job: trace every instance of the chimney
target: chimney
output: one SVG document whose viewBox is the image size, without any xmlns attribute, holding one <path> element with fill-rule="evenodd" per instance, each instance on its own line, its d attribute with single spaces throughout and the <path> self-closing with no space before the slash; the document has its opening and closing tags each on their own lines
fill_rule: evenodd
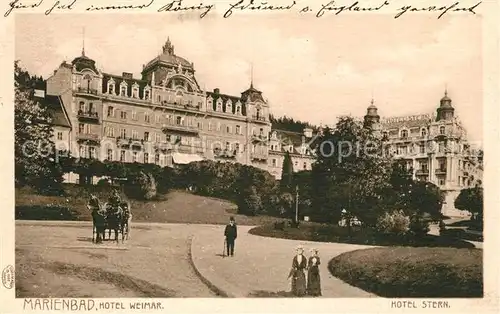
<svg viewBox="0 0 500 314">
<path fill-rule="evenodd" d="M 41 99 L 45 98 L 45 91 L 43 90 L 35 89 L 34 92 L 34 97 L 39 98 L 43 98 Z"/>
<path fill-rule="evenodd" d="M 123 72 L 122 75 L 123 78 L 126 79 L 133 79 L 133 74 L 128 72 Z"/>
<path fill-rule="evenodd" d="M 213 90 L 214 94 L 219 94 L 220 93 L 220 89 L 218 88 L 216 88 Z"/>
<path fill-rule="evenodd" d="M 312 134 L 313 130 L 310 128 L 304 128 L 303 133 L 306 138 L 312 138 Z"/>
</svg>

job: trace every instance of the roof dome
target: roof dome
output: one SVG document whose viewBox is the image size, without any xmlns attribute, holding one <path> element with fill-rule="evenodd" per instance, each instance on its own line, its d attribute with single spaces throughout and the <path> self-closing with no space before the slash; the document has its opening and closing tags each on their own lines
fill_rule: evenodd
<svg viewBox="0 0 500 314">
<path fill-rule="evenodd" d="M 85 55 L 85 52 L 82 48 L 82 52 L 81 56 L 77 57 L 72 61 L 72 65 L 76 68 L 77 71 L 81 71 L 84 69 L 89 69 L 95 72 L 95 73 L 99 73 L 95 65 L 95 61 L 91 59 Z"/>
<path fill-rule="evenodd" d="M 175 56 L 174 47 L 170 41 L 169 37 L 167 41 L 163 47 L 163 53 L 149 62 L 146 66 L 147 67 L 157 62 L 167 63 L 168 64 L 178 66 L 179 64 L 183 66 L 184 67 L 192 69 L 194 64 L 185 59 L 176 55 Z"/>
<path fill-rule="evenodd" d="M 445 90 L 445 93 L 443 97 L 441 98 L 440 103 L 442 108 L 445 107 L 451 108 L 452 106 L 451 107 L 452 100 L 448 96 L 447 90 Z"/>
</svg>

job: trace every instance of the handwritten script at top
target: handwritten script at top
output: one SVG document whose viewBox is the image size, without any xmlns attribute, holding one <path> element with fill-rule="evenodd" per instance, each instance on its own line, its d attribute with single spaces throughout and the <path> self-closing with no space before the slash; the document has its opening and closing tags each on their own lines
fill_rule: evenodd
<svg viewBox="0 0 500 314">
<path fill-rule="evenodd" d="M 398 5 L 396 0 L 382 0 L 376 5 L 369 5 L 364 1 L 341 0 L 337 1 L 333 0 L 322 4 L 311 4 L 303 3 L 299 5 L 296 0 L 287 0 L 273 1 L 273 5 L 267 1 L 245 0 L 233 0 L 228 3 L 217 4 L 225 19 L 235 15 L 239 12 L 254 12 L 252 13 L 278 11 L 295 13 L 303 15 L 312 15 L 318 18 L 325 16 L 338 15 L 344 13 L 365 13 L 376 12 L 381 13 L 385 10 L 391 12 L 397 12 L 394 16 L 395 20 L 412 12 L 435 13 L 438 19 L 449 13 L 458 12 L 476 15 L 478 8 L 482 2 L 480 1 L 474 4 L 462 4 L 459 0 L 444 5 L 441 0 L 436 0 L 436 5 L 420 7 L 416 5 Z M 13 12 L 42 10 L 46 16 L 56 12 L 69 11 L 75 9 L 87 11 L 135 11 L 147 9 L 161 13 L 166 12 L 198 12 L 201 19 L 211 12 L 215 12 L 216 4 L 208 2 L 198 2 L 194 0 L 144 0 L 133 5 L 127 4 L 121 5 L 114 0 L 112 5 L 89 5 L 81 0 L 12 0 L 4 13 L 4 17 L 8 17 Z"/>
</svg>

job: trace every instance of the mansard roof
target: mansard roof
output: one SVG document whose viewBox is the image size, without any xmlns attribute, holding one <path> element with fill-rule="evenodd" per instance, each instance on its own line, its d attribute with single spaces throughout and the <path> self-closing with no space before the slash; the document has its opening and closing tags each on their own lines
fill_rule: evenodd
<svg viewBox="0 0 500 314">
<path fill-rule="evenodd" d="M 108 83 L 112 78 L 115 83 L 115 93 L 119 93 L 120 84 L 124 81 L 127 83 L 127 95 L 131 95 L 134 83 L 137 83 L 139 86 L 139 97 L 143 98 L 144 89 L 147 85 L 151 86 L 151 82 L 145 80 L 132 78 L 123 76 L 106 73 L 103 73 L 103 77 L 102 90 L 103 93 L 107 93 L 108 87 Z"/>
<path fill-rule="evenodd" d="M 239 101 L 241 104 L 242 110 L 241 108 L 242 115 L 246 115 L 246 105 L 239 97 L 225 94 L 221 94 L 221 93 L 215 91 L 213 92 L 206 92 L 206 96 L 207 98 L 211 97 L 213 99 L 212 110 L 216 111 L 217 101 L 217 100 L 221 99 L 223 104 L 223 110 L 226 111 L 226 105 L 229 99 L 232 103 L 232 113 L 236 113 L 236 103 Z"/>
</svg>

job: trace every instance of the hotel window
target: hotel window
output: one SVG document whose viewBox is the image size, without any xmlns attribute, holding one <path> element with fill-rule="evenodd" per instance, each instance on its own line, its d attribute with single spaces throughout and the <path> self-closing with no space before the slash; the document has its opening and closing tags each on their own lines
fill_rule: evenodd
<svg viewBox="0 0 500 314">
<path fill-rule="evenodd" d="M 307 164 L 305 161 L 303 164 L 303 170 L 307 170 Z"/>
<path fill-rule="evenodd" d="M 424 129 L 421 129 L 421 136 L 424 137 L 428 134 L 427 133 L 426 129 L 422 128 Z"/>
<path fill-rule="evenodd" d="M 137 112 L 136 111 L 132 111 L 131 117 L 132 115 L 132 120 L 137 120 Z"/>
<path fill-rule="evenodd" d="M 144 163 L 149 163 L 149 155 L 148 153 L 144 153 L 143 160 Z"/>
<path fill-rule="evenodd" d="M 88 112 L 90 113 L 94 113 L 95 111 L 95 107 L 94 109 L 93 103 L 89 103 L 89 107 Z"/>
<path fill-rule="evenodd" d="M 149 141 L 149 132 L 144 132 L 144 139 L 145 141 Z"/>
<path fill-rule="evenodd" d="M 263 136 L 264 134 L 263 128 L 260 128 L 260 132 L 259 135 Z"/>
<path fill-rule="evenodd" d="M 231 130 L 232 132 L 231 127 L 232 126 L 227 126 L 226 129 L 226 133 L 231 134 Z"/>
<path fill-rule="evenodd" d="M 134 139 L 134 140 L 138 139 L 138 134 L 137 130 L 132 130 L 132 139 Z"/>
<path fill-rule="evenodd" d="M 222 100 L 220 99 L 218 99 L 216 105 L 216 111 L 221 112 L 222 110 Z"/>
<path fill-rule="evenodd" d="M 230 100 L 228 100 L 227 104 L 226 102 L 226 107 L 225 112 L 228 113 L 232 113 L 232 104 Z"/>
<path fill-rule="evenodd" d="M 82 134 L 84 133 L 85 129 L 85 125 L 82 123 L 80 123 L 79 126 L 79 133 Z"/>
<path fill-rule="evenodd" d="M 57 140 L 62 140 L 62 132 L 57 132 Z"/>
<path fill-rule="evenodd" d="M 201 122 L 197 122 L 197 125 L 198 129 L 203 129 L 203 123 Z"/>
<path fill-rule="evenodd" d="M 237 104 L 235 108 L 235 113 L 238 115 L 242 114 L 241 113 L 241 105 L 239 104 Z"/>
<path fill-rule="evenodd" d="M 211 122 L 209 122 L 208 125 L 208 130 L 211 131 L 212 131 L 213 127 Z"/>
<path fill-rule="evenodd" d="M 80 157 L 79 155 L 80 158 L 85 158 L 86 156 L 86 148 L 83 144 L 82 146 L 80 146 L 79 153 Z"/>
<path fill-rule="evenodd" d="M 221 129 L 221 125 L 219 121 L 217 124 L 217 131 L 219 131 L 220 133 Z"/>
<path fill-rule="evenodd" d="M 156 134 L 156 142 L 158 142 L 156 143 L 161 142 L 161 135 L 160 134 Z"/>
<path fill-rule="evenodd" d="M 110 117 L 114 116 L 114 108 L 111 106 L 109 106 L 107 112 L 107 116 Z"/>
<path fill-rule="evenodd" d="M 85 133 L 87 134 L 91 134 L 91 126 L 90 124 L 86 124 L 85 127 Z"/>
<path fill-rule="evenodd" d="M 241 133 L 241 127 L 238 125 L 236 125 L 236 134 L 240 135 Z"/>
<path fill-rule="evenodd" d="M 133 86 L 132 91 L 132 97 L 134 98 L 138 98 L 139 94 L 139 90 L 138 86 Z"/>
<path fill-rule="evenodd" d="M 150 90 L 145 90 L 144 93 L 144 100 L 149 100 L 150 98 Z"/>
<path fill-rule="evenodd" d="M 96 151 L 95 147 L 89 147 L 89 158 L 93 159 L 96 158 Z"/>
<path fill-rule="evenodd" d="M 120 87 L 120 96 L 124 96 L 123 97 L 127 96 L 127 86 L 124 84 L 123 83 Z"/>
<path fill-rule="evenodd" d="M 164 166 L 165 164 L 165 155 L 161 155 L 160 162 L 160 166 Z"/>
<path fill-rule="evenodd" d="M 134 151 L 133 153 L 132 151 L 132 162 L 137 162 L 137 159 L 138 153 Z"/>
<path fill-rule="evenodd" d="M 425 153 L 425 145 L 424 144 L 420 144 L 419 147 L 419 152 L 421 153 Z"/>
<path fill-rule="evenodd" d="M 407 138 L 408 136 L 408 131 L 406 130 L 402 130 L 400 134 L 401 138 Z"/>
<path fill-rule="evenodd" d="M 442 125 L 439 129 L 439 133 L 442 135 L 446 134 L 445 133 L 445 127 L 443 126 Z"/>
<path fill-rule="evenodd" d="M 158 95 L 157 99 L 158 103 L 161 103 L 161 95 Z"/>
<path fill-rule="evenodd" d="M 160 123 L 160 115 L 156 114 L 155 117 L 155 123 Z"/>
<path fill-rule="evenodd" d="M 447 171 L 446 170 L 446 162 L 443 160 L 439 160 L 438 163 L 438 169 L 443 172 Z"/>
<path fill-rule="evenodd" d="M 122 128 L 120 132 L 120 136 L 121 138 L 125 138 L 127 137 L 126 134 L 126 129 Z"/>
<path fill-rule="evenodd" d="M 439 151 L 440 153 L 444 153 L 445 149 L 445 144 L 443 143 L 439 143 Z"/>
<path fill-rule="evenodd" d="M 178 116 L 176 118 L 176 123 L 177 125 L 181 125 L 182 123 L 182 117 Z"/>
<path fill-rule="evenodd" d="M 298 165 L 298 161 L 295 161 L 294 164 L 295 167 L 299 166 Z"/>
<path fill-rule="evenodd" d="M 120 162 L 124 162 L 126 161 L 125 150 L 121 150 L 120 153 Z"/>
<path fill-rule="evenodd" d="M 160 155 L 159 154 L 155 154 L 154 161 L 154 162 L 157 166 L 159 163 Z"/>
<path fill-rule="evenodd" d="M 112 149 L 108 149 L 107 152 L 107 160 L 109 161 L 113 161 L 113 151 Z"/>
<path fill-rule="evenodd" d="M 276 159 L 272 159 L 272 166 L 275 167 L 277 166 L 277 160 Z"/>
<path fill-rule="evenodd" d="M 121 119 L 127 119 L 127 112 L 125 111 L 121 111 L 120 114 Z"/>
<path fill-rule="evenodd" d="M 111 82 L 109 82 L 108 85 L 108 93 L 110 94 L 114 94 L 115 92 L 115 84 Z"/>
<path fill-rule="evenodd" d="M 79 104 L 79 111 L 85 112 L 85 104 L 82 100 Z"/>
<path fill-rule="evenodd" d="M 235 148 L 236 152 L 240 152 L 240 143 L 235 143 Z"/>
<path fill-rule="evenodd" d="M 144 118 L 144 119 L 146 123 L 150 123 L 150 117 L 149 113 L 145 113 Z"/>
<path fill-rule="evenodd" d="M 443 179 L 439 179 L 439 185 L 441 186 L 445 185 L 445 180 Z"/>
<path fill-rule="evenodd" d="M 210 97 L 207 101 L 207 106 L 208 108 L 206 109 L 210 110 L 213 110 L 213 101 Z"/>
<path fill-rule="evenodd" d="M 225 147 L 225 149 L 229 151 L 231 148 L 230 142 L 226 142 Z"/>
</svg>

